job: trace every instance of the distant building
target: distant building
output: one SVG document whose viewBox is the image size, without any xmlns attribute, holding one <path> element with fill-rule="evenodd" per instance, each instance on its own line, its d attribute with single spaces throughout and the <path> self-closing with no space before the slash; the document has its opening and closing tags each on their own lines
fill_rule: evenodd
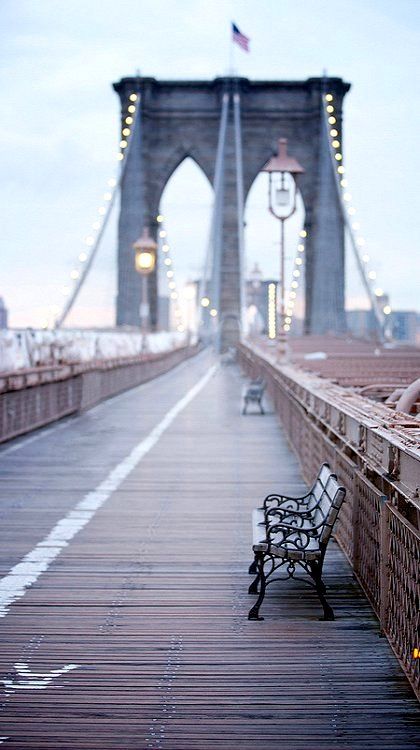
<svg viewBox="0 0 420 750">
<path fill-rule="evenodd" d="M 390 322 L 393 338 L 397 341 L 412 344 L 419 343 L 420 327 L 419 325 L 420 317 L 418 313 L 414 311 L 393 311 L 390 316 L 391 320 Z"/>
<path fill-rule="evenodd" d="M 0 329 L 7 329 L 8 327 L 8 311 L 5 305 L 3 298 L 0 297 Z"/>
<path fill-rule="evenodd" d="M 420 331 L 419 326 L 419 314 L 414 311 L 402 311 L 394 310 L 388 317 L 387 321 L 389 329 L 392 333 L 392 337 L 396 341 L 409 344 L 419 344 Z M 348 331 L 358 338 L 373 339 L 377 338 L 377 324 L 372 310 L 350 310 L 346 312 L 347 318 Z"/>
<path fill-rule="evenodd" d="M 268 334 L 269 296 L 268 292 L 270 284 L 275 284 L 275 292 L 277 295 L 277 280 L 269 279 L 264 281 L 261 277 L 263 274 L 256 263 L 250 274 L 250 278 L 246 282 L 246 303 L 248 323 L 250 332 Z M 274 303 L 276 306 L 276 295 Z"/>
<path fill-rule="evenodd" d="M 346 311 L 347 326 L 349 333 L 353 334 L 356 338 L 375 339 L 379 336 L 377 335 L 378 327 L 373 311 L 369 309 L 367 310 L 350 310 Z"/>
</svg>

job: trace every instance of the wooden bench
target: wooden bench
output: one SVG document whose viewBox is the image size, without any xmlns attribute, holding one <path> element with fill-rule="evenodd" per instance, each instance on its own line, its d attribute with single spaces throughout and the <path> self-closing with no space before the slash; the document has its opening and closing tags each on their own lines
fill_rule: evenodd
<svg viewBox="0 0 420 750">
<path fill-rule="evenodd" d="M 260 409 L 261 414 L 264 414 L 264 408 L 263 410 L 262 400 L 266 386 L 265 381 L 261 378 L 260 378 L 250 382 L 250 383 L 244 391 L 243 395 L 244 403 L 243 407 L 242 414 L 247 414 L 247 409 L 248 403 L 252 402 L 257 403 Z"/>
<path fill-rule="evenodd" d="M 264 599 L 267 586 L 275 580 L 285 580 L 295 577 L 295 572 L 301 570 L 308 574 L 311 580 L 301 578 L 316 590 L 324 611 L 324 620 L 334 620 L 334 612 L 325 597 L 326 588 L 322 579 L 322 571 L 325 554 L 335 521 L 345 496 L 345 489 L 338 484 L 336 475 L 332 473 L 329 465 L 325 463 L 321 467 L 312 488 L 306 495 L 299 497 L 290 497 L 274 493 L 267 496 L 262 507 L 253 511 L 253 542 L 254 560 L 249 569 L 249 574 L 257 574 L 249 589 L 250 594 L 259 594 L 257 601 L 249 612 L 248 620 L 261 620 L 265 618 L 259 616 L 259 610 Z M 272 575 L 283 568 L 285 577 Z"/>
</svg>

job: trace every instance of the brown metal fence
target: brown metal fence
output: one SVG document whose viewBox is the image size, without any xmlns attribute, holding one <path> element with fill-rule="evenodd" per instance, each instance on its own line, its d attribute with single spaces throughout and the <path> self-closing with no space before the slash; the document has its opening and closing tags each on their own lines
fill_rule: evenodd
<svg viewBox="0 0 420 750">
<path fill-rule="evenodd" d="M 0 376 L 0 443 L 45 425 L 65 416 L 90 408 L 104 399 L 136 386 L 167 371 L 198 351 L 198 347 L 183 347 L 170 352 L 154 355 L 147 355 L 123 360 L 103 361 L 85 365 L 70 365 L 39 368 Z"/>
<path fill-rule="evenodd" d="M 346 500 L 340 512 L 334 535 L 350 562 L 375 612 L 380 620 L 382 628 L 416 692 L 420 696 L 419 659 L 414 657 L 414 649 L 419 647 L 419 593 L 420 532 L 395 506 L 406 506 L 407 497 L 402 495 L 398 498 L 394 490 L 388 497 L 384 492 L 383 472 L 369 460 L 369 455 L 353 451 L 336 428 L 337 412 L 331 420 L 332 429 L 325 427 L 331 410 L 328 404 L 316 406 L 322 415 L 317 425 L 314 409 L 305 408 L 311 401 L 310 394 L 305 394 L 299 384 L 294 382 L 266 360 L 247 347 L 241 345 L 238 350 L 240 364 L 251 378 L 263 376 L 267 382 L 267 388 L 290 442 L 300 461 L 304 478 L 308 483 L 312 482 L 321 464 L 327 461 L 346 489 Z M 346 416 L 338 414 L 338 423 L 345 424 Z"/>
<path fill-rule="evenodd" d="M 418 695 L 420 691 L 420 658 L 414 658 L 414 649 L 420 648 L 419 636 L 420 620 L 419 612 L 420 558 L 420 533 L 412 524 L 403 517 L 396 508 L 387 503 L 383 505 L 382 538 L 382 583 L 383 599 L 381 603 L 381 614 L 382 626 Z"/>
</svg>

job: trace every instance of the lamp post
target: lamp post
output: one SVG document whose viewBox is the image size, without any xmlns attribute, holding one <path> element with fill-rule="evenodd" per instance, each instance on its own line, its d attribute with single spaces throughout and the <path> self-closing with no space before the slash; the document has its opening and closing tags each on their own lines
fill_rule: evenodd
<svg viewBox="0 0 420 750">
<path fill-rule="evenodd" d="M 132 245 L 135 252 L 135 267 L 137 272 L 141 275 L 142 281 L 140 311 L 141 330 L 144 335 L 149 331 L 150 316 L 150 309 L 148 297 L 148 281 L 147 277 L 155 270 L 156 263 L 157 243 L 150 237 L 148 228 L 144 227 L 141 237 Z"/>
<path fill-rule="evenodd" d="M 285 346 L 285 332 L 284 327 L 285 317 L 285 221 L 295 213 L 297 205 L 297 175 L 305 173 L 304 169 L 295 158 L 287 154 L 287 138 L 279 138 L 278 143 L 278 153 L 272 156 L 261 170 L 269 174 L 268 193 L 269 212 L 280 221 L 280 311 L 278 331 L 278 340 L 280 353 L 284 354 Z"/>
</svg>

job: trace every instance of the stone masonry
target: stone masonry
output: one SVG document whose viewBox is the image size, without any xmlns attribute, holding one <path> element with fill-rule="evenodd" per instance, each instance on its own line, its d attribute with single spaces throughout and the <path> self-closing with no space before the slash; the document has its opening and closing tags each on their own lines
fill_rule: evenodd
<svg viewBox="0 0 420 750">
<path fill-rule="evenodd" d="M 123 113 L 133 90 L 141 93 L 140 116 L 133 140 L 122 186 L 119 228 L 117 325 L 139 326 L 140 279 L 134 268 L 132 244 L 140 234 L 145 223 L 156 236 L 158 226 L 156 222 L 161 195 L 172 174 L 185 158 L 192 157 L 213 184 L 222 94 L 226 92 L 240 91 L 243 150 L 244 188 L 245 198 L 262 167 L 276 149 L 279 136 L 288 138 L 288 150 L 305 167 L 305 173 L 298 180 L 305 207 L 305 225 L 308 235 L 306 245 L 306 310 L 305 331 L 311 333 L 342 332 L 345 328 L 344 305 L 344 228 L 322 122 L 322 92 L 333 92 L 339 131 L 341 132 L 342 101 L 350 86 L 339 78 L 311 78 L 304 81 L 252 81 L 242 78 L 223 77 L 210 81 L 161 81 L 151 78 L 124 78 L 113 86 L 120 97 Z M 238 240 L 232 104 L 224 154 L 222 256 L 220 270 L 220 317 L 222 348 L 235 343 L 239 334 L 240 306 Z M 149 278 L 152 324 L 157 322 L 157 279 L 155 274 Z"/>
</svg>

